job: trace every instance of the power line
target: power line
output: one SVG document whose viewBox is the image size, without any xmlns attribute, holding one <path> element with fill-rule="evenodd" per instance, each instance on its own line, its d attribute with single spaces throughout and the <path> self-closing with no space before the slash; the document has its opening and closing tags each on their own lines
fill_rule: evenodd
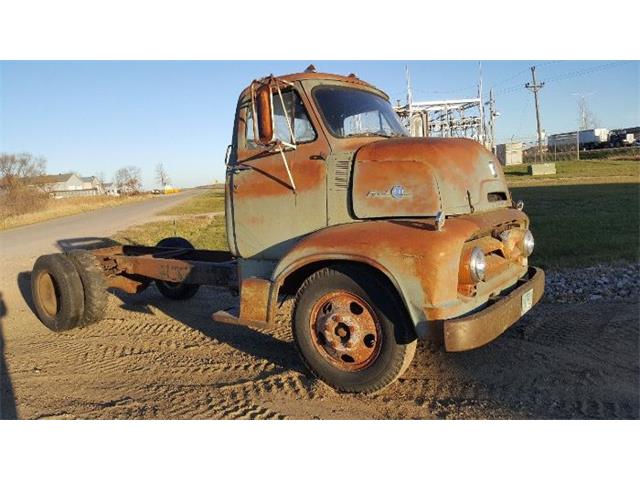
<svg viewBox="0 0 640 480">
<path fill-rule="evenodd" d="M 547 78 L 546 83 L 551 83 L 570 79 L 588 75 L 627 64 L 632 62 L 630 61 L 618 61 L 614 62 L 611 62 L 584 69 L 567 72 Z M 497 91 L 496 94 L 505 95 L 519 91 L 520 91 L 522 85 L 513 85 Z"/>
</svg>

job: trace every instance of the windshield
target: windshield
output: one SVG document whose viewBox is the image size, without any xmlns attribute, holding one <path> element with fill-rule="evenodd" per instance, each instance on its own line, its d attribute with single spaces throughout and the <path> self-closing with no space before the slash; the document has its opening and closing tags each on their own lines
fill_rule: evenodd
<svg viewBox="0 0 640 480">
<path fill-rule="evenodd" d="M 388 101 L 373 93 L 359 89 L 336 86 L 321 86 L 313 89 L 313 95 L 325 121 L 332 134 L 337 137 L 374 136 L 392 137 L 408 135 Z"/>
</svg>

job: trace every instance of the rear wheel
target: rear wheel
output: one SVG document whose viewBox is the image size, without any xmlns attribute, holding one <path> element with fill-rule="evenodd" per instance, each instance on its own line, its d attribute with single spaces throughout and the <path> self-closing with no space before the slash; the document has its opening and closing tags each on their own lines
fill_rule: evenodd
<svg viewBox="0 0 640 480">
<path fill-rule="evenodd" d="M 315 375 L 334 389 L 344 392 L 374 392 L 389 385 L 402 375 L 412 360 L 416 346 L 415 335 L 409 331 L 407 316 L 394 291 L 376 275 L 365 269 L 353 266 L 336 266 L 320 270 L 306 280 L 298 292 L 293 323 L 294 338 L 303 360 Z"/>
<path fill-rule="evenodd" d="M 108 300 L 106 279 L 102 269 L 95 256 L 89 252 L 84 250 L 75 250 L 68 253 L 69 259 L 73 262 L 80 277 L 83 289 L 84 299 L 84 308 L 80 323 L 83 326 L 89 325 L 103 319 Z"/>
<path fill-rule="evenodd" d="M 155 280 L 156 286 L 163 296 L 175 300 L 185 300 L 193 297 L 197 292 L 200 286 L 197 284 L 189 284 L 177 282 L 171 282 L 159 280 Z M 166 247 L 177 248 L 194 249 L 194 246 L 187 240 L 181 237 L 169 237 L 158 242 L 157 247 Z"/>
<path fill-rule="evenodd" d="M 52 331 L 59 332 L 72 329 L 80 323 L 84 307 L 84 297 L 81 279 L 73 263 L 64 254 L 53 254 L 39 257 L 36 261 L 31 273 L 31 289 L 34 306 L 41 322 Z"/>
</svg>

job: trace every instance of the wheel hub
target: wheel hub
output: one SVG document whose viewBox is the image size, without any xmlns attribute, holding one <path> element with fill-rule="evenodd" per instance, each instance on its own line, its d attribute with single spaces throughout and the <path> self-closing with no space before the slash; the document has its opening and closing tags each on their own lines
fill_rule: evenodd
<svg viewBox="0 0 640 480">
<path fill-rule="evenodd" d="M 48 315 L 55 316 L 58 309 L 58 296 L 54 280 L 50 274 L 44 272 L 39 275 L 37 281 L 38 289 L 37 293 L 40 304 Z"/>
<path fill-rule="evenodd" d="M 363 299 L 349 292 L 333 292 L 324 296 L 317 301 L 312 311 L 311 320 L 314 345 L 320 354 L 333 365 L 345 371 L 356 371 L 368 367 L 377 357 L 380 351 L 381 339 L 379 322 L 372 309 Z"/>
</svg>

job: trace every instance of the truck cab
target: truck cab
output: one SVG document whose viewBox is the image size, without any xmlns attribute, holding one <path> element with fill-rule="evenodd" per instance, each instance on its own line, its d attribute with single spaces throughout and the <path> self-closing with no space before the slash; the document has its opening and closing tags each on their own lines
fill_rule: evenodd
<svg viewBox="0 0 640 480">
<path fill-rule="evenodd" d="M 499 162 L 493 154 L 472 139 L 410 138 L 384 92 L 356 77 L 309 72 L 255 80 L 239 97 L 226 174 L 226 217 L 229 246 L 238 263 L 241 304 L 239 321 L 273 323 L 279 294 L 296 294 L 295 331 L 297 315 L 303 318 L 297 335 L 313 336 L 305 361 L 316 374 L 323 371 L 322 358 L 340 371 L 353 373 L 366 370 L 370 358 L 346 348 L 358 333 L 358 316 L 349 310 L 349 304 L 373 318 L 385 316 L 374 305 L 378 300 L 365 290 L 373 283 L 385 285 L 380 302 L 397 305 L 390 322 L 395 340 L 408 346 L 417 338 L 435 338 L 443 333 L 446 350 L 457 351 L 480 347 L 498 336 L 538 301 L 543 292 L 544 272 L 527 264 L 534 245 L 528 218 L 511 197 Z M 346 277 L 363 289 L 357 294 L 345 287 L 345 297 L 322 302 L 320 297 L 304 302 L 312 278 L 323 278 L 318 272 L 330 273 L 337 284 Z M 358 337 L 380 340 L 382 327 L 375 325 Z M 317 312 L 339 308 L 333 317 Z"/>
</svg>

